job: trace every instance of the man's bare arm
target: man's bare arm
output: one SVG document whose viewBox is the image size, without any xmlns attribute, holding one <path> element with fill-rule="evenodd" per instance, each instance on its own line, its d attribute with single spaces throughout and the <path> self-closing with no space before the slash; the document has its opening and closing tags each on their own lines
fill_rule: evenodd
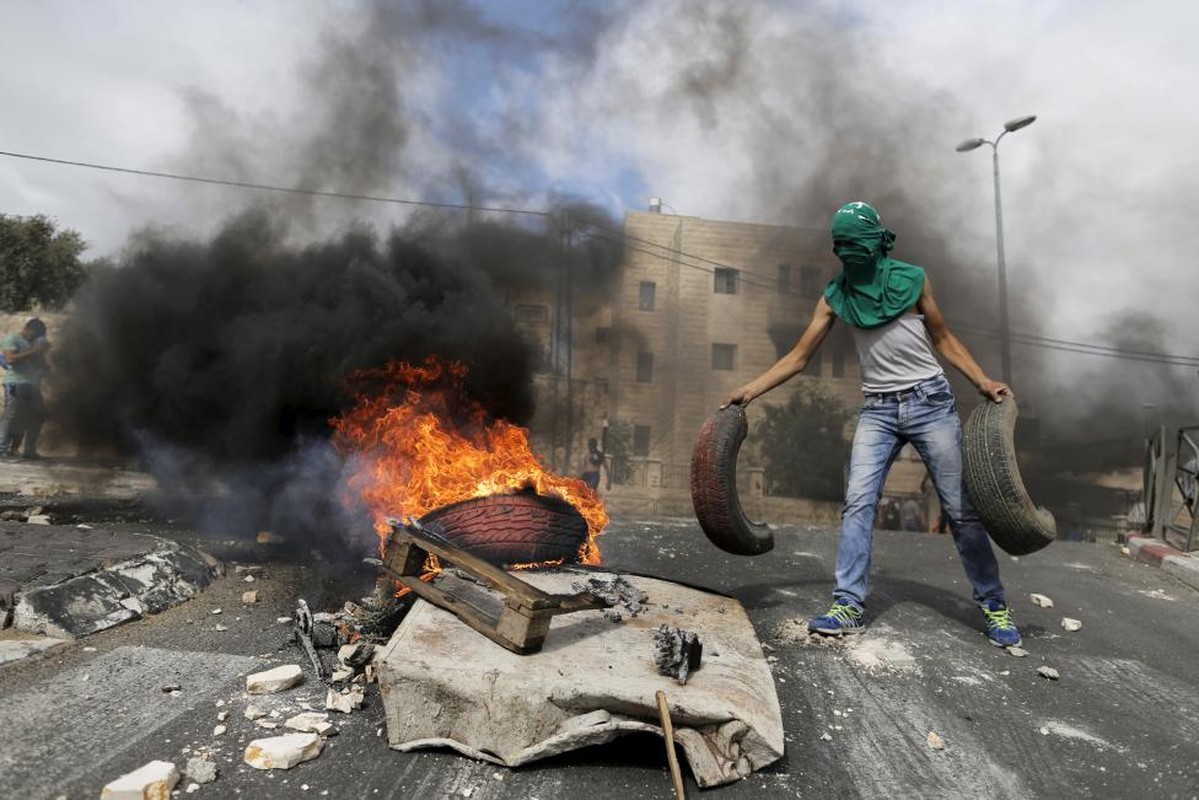
<svg viewBox="0 0 1199 800">
<path fill-rule="evenodd" d="M 1010 387 L 1005 383 L 990 379 L 977 363 L 967 348 L 950 330 L 934 297 L 930 279 L 926 275 L 923 289 L 916 308 L 924 315 L 924 322 L 934 346 L 940 354 L 974 384 L 979 393 L 998 403 L 1002 401 L 1002 396 L 1012 394 Z"/>
<path fill-rule="evenodd" d="M 806 367 L 812 355 L 816 351 L 827 335 L 836 319 L 830 307 L 822 296 L 818 302 L 808 326 L 792 350 L 780 359 L 764 373 L 728 395 L 721 404 L 722 408 L 732 404 L 745 404 L 787 381 Z"/>
</svg>

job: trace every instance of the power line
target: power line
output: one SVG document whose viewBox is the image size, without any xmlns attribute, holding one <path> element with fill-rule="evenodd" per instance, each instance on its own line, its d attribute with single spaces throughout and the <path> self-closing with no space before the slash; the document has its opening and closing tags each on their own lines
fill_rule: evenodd
<svg viewBox="0 0 1199 800">
<path fill-rule="evenodd" d="M 174 173 L 118 167 L 88 162 L 53 158 L 0 150 L 0 156 L 128 174 L 177 180 L 189 182 L 256 190 L 353 200 L 448 209 L 518 214 L 548 217 L 553 215 L 548 211 L 505 207 L 493 207 L 428 201 L 310 189 L 185 175 Z"/>
<path fill-rule="evenodd" d="M 120 167 L 76 160 L 54 158 L 10 151 L 0 151 L 0 156 L 119 173 L 254 190 L 362 201 L 466 211 L 475 211 L 544 217 L 554 217 L 553 211 L 439 202 L 291 187 Z M 1144 351 L 1138 351 L 1026 334 L 1010 333 L 1011 340 L 1025 345 L 1066 352 L 1180 366 L 1199 366 L 1199 357 Z M 625 245 L 627 249 L 714 275 L 716 268 L 735 269 L 728 264 L 673 248 L 596 222 L 576 220 L 581 224 L 605 233 L 618 235 L 623 239 L 656 248 L 665 252 L 657 252 Z M 735 267 L 740 282 L 763 289 L 775 289 L 778 285 L 768 276 Z M 997 338 L 999 333 L 966 324 L 956 326 L 989 338 Z M 689 259 L 699 263 L 690 263 L 682 259 Z M 760 282 L 748 278 L 761 278 Z"/>
</svg>

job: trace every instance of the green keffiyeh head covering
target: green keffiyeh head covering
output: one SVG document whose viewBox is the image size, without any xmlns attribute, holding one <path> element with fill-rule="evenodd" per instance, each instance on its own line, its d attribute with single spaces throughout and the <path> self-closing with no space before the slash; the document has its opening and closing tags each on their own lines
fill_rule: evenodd
<svg viewBox="0 0 1199 800">
<path fill-rule="evenodd" d="M 920 297 L 924 282 L 924 269 L 888 257 L 896 237 L 893 232 L 882 226 L 878 212 L 869 204 L 858 201 L 843 205 L 833 216 L 831 227 L 835 253 L 842 262 L 843 270 L 825 289 L 824 296 L 836 316 L 851 325 L 861 328 L 875 328 L 892 321 L 910 310 Z"/>
</svg>

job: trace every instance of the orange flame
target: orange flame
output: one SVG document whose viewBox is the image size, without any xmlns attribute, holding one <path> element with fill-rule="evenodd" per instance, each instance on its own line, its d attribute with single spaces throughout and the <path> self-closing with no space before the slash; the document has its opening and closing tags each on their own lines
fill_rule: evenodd
<svg viewBox="0 0 1199 800">
<path fill-rule="evenodd" d="M 484 408 L 464 396 L 464 381 L 468 369 L 459 362 L 443 362 L 432 355 L 419 367 L 396 361 L 379 370 L 364 371 L 353 376 L 356 384 L 373 384 L 381 388 L 371 394 L 359 393 L 353 410 L 332 421 L 339 448 L 355 456 L 360 466 L 348 483 L 370 510 L 383 547 L 390 530 L 387 518 L 418 518 L 438 507 L 474 498 L 531 488 L 541 495 L 560 497 L 578 510 L 588 525 L 588 538 L 579 552 L 580 563 L 599 564 L 601 555 L 594 539 L 606 528 L 609 518 L 597 494 L 581 480 L 555 475 L 544 468 L 530 449 L 527 430 L 503 420 L 489 420 Z"/>
</svg>

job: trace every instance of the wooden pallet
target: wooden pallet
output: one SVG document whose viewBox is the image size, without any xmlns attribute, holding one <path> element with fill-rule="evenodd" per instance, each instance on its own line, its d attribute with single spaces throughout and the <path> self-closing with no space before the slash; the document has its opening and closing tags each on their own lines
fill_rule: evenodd
<svg viewBox="0 0 1199 800">
<path fill-rule="evenodd" d="M 393 521 L 383 560 L 383 569 L 421 598 L 450 612 L 471 627 L 512 652 L 524 655 L 538 652 L 541 648 L 554 615 L 607 607 L 606 602 L 586 591 L 568 595 L 547 593 L 457 546 L 414 522 L 405 524 Z M 449 563 L 500 593 L 503 598 L 501 612 L 496 616 L 420 577 L 429 555 L 435 555 L 443 565 Z"/>
</svg>

